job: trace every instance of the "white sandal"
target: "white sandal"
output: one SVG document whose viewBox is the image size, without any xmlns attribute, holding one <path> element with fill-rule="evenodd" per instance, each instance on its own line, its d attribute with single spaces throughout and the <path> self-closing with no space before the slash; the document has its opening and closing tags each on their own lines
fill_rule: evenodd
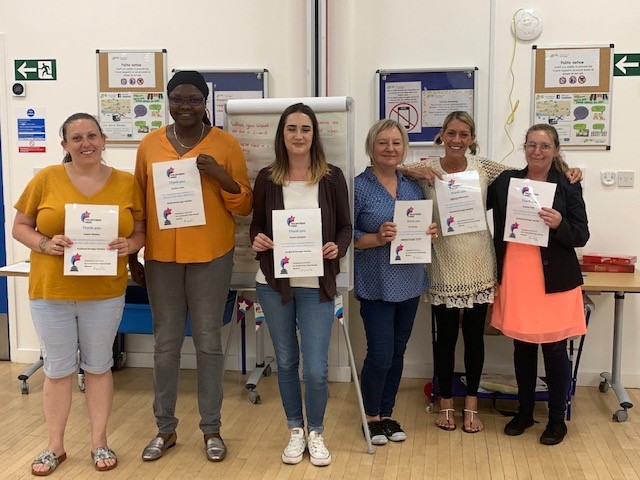
<svg viewBox="0 0 640 480">
<path fill-rule="evenodd" d="M 451 408 L 440 409 L 439 413 L 445 413 L 446 422 L 447 422 L 446 426 L 444 425 L 435 424 L 441 429 L 447 431 L 452 431 L 456 430 L 457 427 L 455 423 L 450 423 L 451 419 L 456 419 L 455 418 L 455 409 Z M 450 413 L 448 412 L 451 412 L 451 418 L 450 417 Z M 453 426 L 453 428 L 449 427 Z"/>
<path fill-rule="evenodd" d="M 463 423 L 462 428 L 463 432 L 471 434 L 481 432 L 482 428 L 475 430 L 470 429 L 466 428 L 465 423 L 465 414 L 468 413 L 470 414 L 470 420 L 469 424 L 470 428 L 473 428 L 474 418 L 475 415 L 479 412 L 474 410 L 464 408 L 466 409 L 463 409 Z"/>
</svg>

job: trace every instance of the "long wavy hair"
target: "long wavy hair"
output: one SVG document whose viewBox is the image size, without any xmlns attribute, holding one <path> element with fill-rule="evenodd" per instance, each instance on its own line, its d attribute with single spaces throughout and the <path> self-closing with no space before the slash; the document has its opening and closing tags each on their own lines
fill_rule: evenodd
<svg viewBox="0 0 640 480">
<path fill-rule="evenodd" d="M 270 176 L 270 180 L 277 185 L 284 185 L 289 176 L 289 158 L 284 139 L 284 132 L 286 125 L 287 118 L 294 113 L 302 113 L 308 116 L 311 120 L 313 132 L 310 154 L 311 158 L 311 163 L 307 180 L 309 184 L 316 184 L 326 175 L 330 174 L 330 169 L 322 145 L 320 137 L 319 126 L 316 115 L 310 107 L 302 103 L 297 103 L 286 108 L 283 112 L 280 118 L 275 137 L 275 160 L 269 166 Z"/>
</svg>

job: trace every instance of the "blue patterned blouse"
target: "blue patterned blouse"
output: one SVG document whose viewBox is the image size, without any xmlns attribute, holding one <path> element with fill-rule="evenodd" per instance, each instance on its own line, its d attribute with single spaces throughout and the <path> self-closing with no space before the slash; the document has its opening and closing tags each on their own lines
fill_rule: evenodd
<svg viewBox="0 0 640 480">
<path fill-rule="evenodd" d="M 390 242 L 382 246 L 364 249 L 355 249 L 354 260 L 354 274 L 355 294 L 357 299 L 380 300 L 391 302 L 401 302 L 418 296 L 429 287 L 424 264 L 390 264 Z M 365 233 L 377 233 L 382 223 L 393 220 L 395 200 L 380 183 L 372 171 L 370 166 L 354 179 L 354 236 L 356 240 Z M 417 183 L 397 172 L 398 181 L 397 192 L 397 200 L 415 200 L 424 198 L 421 188 Z"/>
</svg>

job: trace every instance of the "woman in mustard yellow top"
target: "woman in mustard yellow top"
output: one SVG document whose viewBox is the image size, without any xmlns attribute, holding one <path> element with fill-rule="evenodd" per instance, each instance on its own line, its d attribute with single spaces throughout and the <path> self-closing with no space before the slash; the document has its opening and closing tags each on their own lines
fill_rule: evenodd
<svg viewBox="0 0 640 480">
<path fill-rule="evenodd" d="M 85 371 L 86 387 L 85 394 L 91 427 L 92 456 L 96 470 L 110 470 L 117 465 L 116 455 L 107 445 L 107 425 L 113 397 L 113 383 L 110 369 L 113 365 L 112 346 L 122 314 L 127 277 L 126 258 L 129 253 L 139 250 L 144 243 L 144 215 L 141 189 L 131 174 L 108 167 L 102 160 L 106 138 L 94 117 L 84 112 L 69 117 L 62 126 L 62 145 L 67 153 L 63 163 L 45 168 L 35 175 L 15 205 L 17 212 L 13 228 L 13 237 L 31 249 L 29 287 L 31 316 L 42 347 L 45 377 L 43 392 L 44 411 L 49 438 L 48 447 L 31 463 L 32 474 L 39 476 L 49 475 L 65 459 L 64 432 L 71 406 L 72 377 L 78 367 L 78 349 L 80 366 Z M 118 237 L 108 245 L 118 252 L 117 274 L 113 276 L 80 276 L 64 275 L 64 250 L 72 247 L 72 241 L 65 233 L 65 204 L 80 204 L 89 215 L 94 205 L 118 205 Z M 81 255 L 75 262 L 83 268 Z"/>
<path fill-rule="evenodd" d="M 220 129 L 211 127 L 205 111 L 205 101 L 210 91 L 202 75 L 193 71 L 179 71 L 167 84 L 170 113 L 175 123 L 149 133 L 141 142 L 138 149 L 135 174 L 146 196 L 147 236 L 144 271 L 134 255 L 130 266 L 134 280 L 147 286 L 154 325 L 154 412 L 159 433 L 142 452 L 143 460 L 158 460 L 170 446 L 175 445 L 178 420 L 175 416 L 181 348 L 185 337 L 186 317 L 188 312 L 196 352 L 198 387 L 198 402 L 207 459 L 220 462 L 226 455 L 226 447 L 220 436 L 222 394 L 223 354 L 221 338 L 222 320 L 232 274 L 235 227 L 232 214 L 249 215 L 252 207 L 252 195 L 243 154 L 235 138 Z M 153 163 L 191 158 L 200 172 L 205 220 L 205 225 L 160 229 L 153 178 Z"/>
</svg>

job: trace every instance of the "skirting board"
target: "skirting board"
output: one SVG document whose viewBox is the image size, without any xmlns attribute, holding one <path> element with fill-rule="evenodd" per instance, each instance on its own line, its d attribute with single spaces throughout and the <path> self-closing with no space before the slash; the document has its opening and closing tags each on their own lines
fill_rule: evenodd
<svg viewBox="0 0 640 480">
<path fill-rule="evenodd" d="M 405 363 L 402 377 L 411 378 L 419 378 L 430 379 L 433 374 L 433 365 L 424 363 L 416 364 Z M 153 353 L 127 353 L 126 366 L 132 367 L 153 368 Z M 27 364 L 37 361 L 40 354 L 39 350 L 27 349 L 12 350 L 12 362 Z M 580 370 L 578 377 L 578 386 L 597 386 L 601 380 L 600 373 L 605 370 L 596 371 Z M 329 381 L 342 382 L 351 382 L 349 366 L 341 366 L 329 365 Z M 640 388 L 640 374 L 621 374 L 622 384 L 627 388 Z M 240 371 L 240 357 L 236 355 L 230 355 L 227 360 L 226 370 Z M 195 354 L 183 354 L 181 368 L 190 369 L 195 369 Z M 484 370 L 498 373 L 512 373 L 512 365 L 488 367 Z M 247 369 L 249 373 L 255 365 L 255 357 L 248 356 L 247 361 Z M 273 371 L 278 370 L 273 364 Z M 359 373 L 361 368 L 357 367 Z"/>
</svg>

